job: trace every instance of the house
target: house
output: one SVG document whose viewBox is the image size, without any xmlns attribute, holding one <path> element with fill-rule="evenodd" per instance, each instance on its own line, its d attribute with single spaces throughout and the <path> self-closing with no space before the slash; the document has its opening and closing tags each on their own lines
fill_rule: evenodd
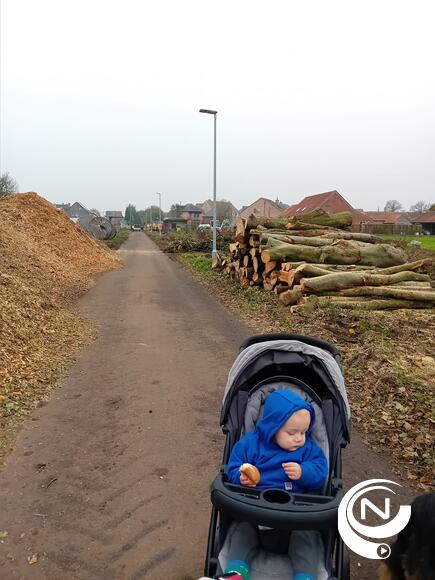
<svg viewBox="0 0 435 580">
<path fill-rule="evenodd" d="M 239 213 L 242 218 L 247 218 L 251 215 L 258 217 L 277 217 L 285 210 L 285 206 L 277 199 L 275 202 L 270 199 L 264 197 L 260 197 L 254 202 L 250 205 L 246 207 Z"/>
<path fill-rule="evenodd" d="M 435 211 L 429 211 L 417 217 L 413 220 L 413 223 L 421 226 L 423 231 L 428 233 L 430 235 L 435 235 Z"/>
<path fill-rule="evenodd" d="M 123 219 L 123 216 L 122 211 L 106 211 L 105 213 L 105 217 L 110 221 L 111 225 L 117 229 L 121 228 Z"/>
<path fill-rule="evenodd" d="M 56 209 L 62 209 L 68 216 L 72 221 L 76 222 L 80 219 L 83 219 L 93 215 L 85 206 L 79 202 L 75 202 L 72 204 L 56 204 Z"/>
<path fill-rule="evenodd" d="M 412 225 L 407 213 L 403 212 L 371 211 L 364 211 L 365 215 L 369 216 L 374 223 L 385 224 L 410 225 Z"/>
<path fill-rule="evenodd" d="M 181 211 L 180 216 L 181 218 L 185 219 L 188 226 L 197 227 L 201 223 L 200 218 L 202 211 L 196 205 L 188 203 L 184 206 Z"/>
<path fill-rule="evenodd" d="M 239 214 L 238 210 L 235 207 L 230 201 L 223 201 L 221 200 L 216 202 L 216 207 L 217 221 L 223 222 L 225 220 L 229 220 L 231 223 Z M 213 201 L 209 199 L 201 204 L 196 204 L 201 210 L 201 224 L 212 224 L 213 218 Z"/>
<path fill-rule="evenodd" d="M 365 213 L 371 220 L 370 224 L 365 224 L 363 231 L 376 234 L 405 235 L 412 235 L 421 230 L 421 226 L 411 220 L 408 213 L 404 212 L 366 211 Z"/>
<path fill-rule="evenodd" d="M 179 217 L 167 217 L 163 219 L 163 231 L 167 232 L 170 231 L 176 231 L 181 229 L 185 230 L 187 227 L 187 220 L 183 218 Z"/>
<path fill-rule="evenodd" d="M 301 221 L 303 221 L 303 214 L 313 212 L 317 210 L 323 210 L 330 213 L 349 212 L 352 214 L 352 224 L 351 229 L 355 231 L 360 231 L 361 224 L 372 221 L 368 214 L 354 208 L 338 191 L 334 190 L 328 192 L 307 196 L 302 201 L 287 208 L 281 215 L 290 218 L 301 216 Z"/>
</svg>

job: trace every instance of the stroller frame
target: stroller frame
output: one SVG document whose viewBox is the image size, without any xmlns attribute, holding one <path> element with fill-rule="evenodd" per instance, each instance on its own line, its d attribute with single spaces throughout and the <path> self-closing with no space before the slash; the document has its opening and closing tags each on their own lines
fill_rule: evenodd
<svg viewBox="0 0 435 580">
<path fill-rule="evenodd" d="M 222 466 L 211 486 L 211 500 L 213 504 L 209 529 L 205 567 L 205 576 L 213 577 L 218 567 L 218 554 L 231 521 L 236 520 L 246 521 L 280 530 L 324 530 L 325 552 L 330 556 L 328 568 L 332 571 L 329 580 L 349 580 L 350 574 L 348 554 L 338 533 L 338 507 L 343 496 L 341 453 L 337 451 L 330 459 L 329 474 L 325 490 L 327 494 L 292 494 L 282 489 L 264 489 L 250 488 L 230 483 L 227 478 L 226 467 L 232 448 L 236 441 L 230 434 L 228 411 L 232 403 L 227 401 L 223 406 L 221 417 L 221 426 L 226 439 L 223 455 Z M 341 371 L 342 367 L 340 353 L 334 346 L 325 341 L 312 337 L 294 334 L 277 333 L 254 336 L 244 341 L 240 348 L 240 352 L 255 344 L 277 340 L 296 341 L 322 349 L 333 356 Z M 249 390 L 249 395 L 268 382 L 280 380 L 290 381 L 303 388 L 316 400 L 316 393 L 302 381 L 289 376 L 276 375 L 260 381 Z M 340 444 L 341 449 L 350 441 L 350 421 L 345 424 Z"/>
</svg>

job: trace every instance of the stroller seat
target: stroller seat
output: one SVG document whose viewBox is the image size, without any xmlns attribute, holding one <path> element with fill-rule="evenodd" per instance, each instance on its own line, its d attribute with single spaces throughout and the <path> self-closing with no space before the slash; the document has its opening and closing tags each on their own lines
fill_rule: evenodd
<svg viewBox="0 0 435 580">
<path fill-rule="evenodd" d="M 245 522 L 235 521 L 230 526 L 225 542 L 219 555 L 220 568 L 224 569 L 228 561 L 232 558 L 231 554 L 246 554 L 249 545 L 252 553 L 255 547 L 255 554 L 251 554 L 251 580 L 264 580 L 268 578 L 275 580 L 288 580 L 292 572 L 291 563 L 287 553 L 287 548 L 280 549 L 280 544 L 288 547 L 289 537 L 289 532 L 283 542 L 279 540 L 283 532 L 260 526 L 256 536 L 254 528 Z M 257 423 L 263 416 L 265 399 L 273 392 L 281 389 L 291 390 L 313 406 L 316 418 L 312 433 L 313 438 L 323 451 L 328 461 L 329 470 L 329 444 L 327 432 L 322 410 L 317 401 L 307 393 L 305 389 L 295 383 L 300 381 L 288 382 L 284 380 L 267 383 L 251 394 L 247 402 L 244 420 L 241 435 L 254 431 Z M 317 573 L 319 580 L 328 580 L 328 575 L 324 562 L 320 560 Z M 321 536 L 317 534 L 318 554 L 324 554 L 325 550 Z M 322 491 L 326 489 L 326 484 Z"/>
<path fill-rule="evenodd" d="M 317 546 L 318 580 L 349 580 L 348 558 L 338 531 L 338 506 L 342 498 L 341 461 L 341 450 L 350 440 L 350 412 L 341 365 L 341 357 L 333 345 L 312 337 L 284 334 L 254 336 L 245 342 L 229 373 L 221 411 L 221 424 L 226 437 L 222 466 L 211 487 L 212 513 L 210 524 L 205 571 L 208 576 L 223 572 L 227 558 L 246 558 L 252 565 L 252 580 L 289 580 L 292 576 L 290 554 L 298 553 L 297 542 L 302 547 L 303 537 L 311 545 Z M 293 493 L 284 489 L 250 488 L 229 481 L 226 466 L 234 446 L 242 436 L 254 430 L 263 415 L 264 402 L 272 392 L 281 389 L 290 390 L 312 405 L 316 418 L 311 435 L 324 453 L 328 463 L 328 476 L 321 491 L 306 493 Z"/>
</svg>

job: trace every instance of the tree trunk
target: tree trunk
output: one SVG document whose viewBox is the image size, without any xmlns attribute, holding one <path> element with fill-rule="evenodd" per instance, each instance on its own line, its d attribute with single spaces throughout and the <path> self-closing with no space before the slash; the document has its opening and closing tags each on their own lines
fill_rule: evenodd
<svg viewBox="0 0 435 580">
<path fill-rule="evenodd" d="M 280 229 L 284 230 L 289 220 L 288 218 L 282 218 L 278 217 L 272 218 L 258 218 L 251 214 L 245 221 L 245 229 L 247 230 L 256 229 L 260 225 L 268 229 Z"/>
<path fill-rule="evenodd" d="M 325 232 L 323 235 L 324 238 L 331 239 L 337 239 L 354 240 L 363 242 L 368 243 L 382 243 L 383 239 L 374 235 L 366 233 L 352 232 L 347 232 L 339 231 L 337 232 Z"/>
<path fill-rule="evenodd" d="M 286 227 L 287 230 L 312 230 L 313 228 L 317 229 L 318 224 L 307 223 L 303 221 L 299 221 L 296 217 L 293 217 Z M 322 230 L 335 231 L 339 231 L 338 228 L 326 225 L 321 225 Z"/>
<path fill-rule="evenodd" d="M 377 300 L 373 300 L 353 302 L 330 301 L 331 305 L 336 305 L 342 308 L 356 310 L 384 310 L 407 309 L 428 309 L 434 307 L 433 303 L 427 302 L 422 302 L 410 300 L 386 299 L 384 300 L 381 299 Z M 318 305 L 324 305 L 324 303 Z"/>
<path fill-rule="evenodd" d="M 333 240 L 328 239 L 324 239 L 320 237 L 309 237 L 286 235 L 262 233 L 261 238 L 261 245 L 265 245 L 271 239 L 291 244 L 299 244 L 309 246 L 313 246 L 318 247 L 332 245 Z"/>
<path fill-rule="evenodd" d="M 349 212 L 343 212 L 332 214 L 320 209 L 309 213 L 303 214 L 300 216 L 305 224 L 313 224 L 321 226 L 328 226 L 335 227 L 340 229 L 344 229 L 352 225 L 352 214 Z"/>
<path fill-rule="evenodd" d="M 313 263 L 309 265 L 318 267 L 328 271 L 329 273 L 337 271 L 367 271 L 365 270 L 373 271 L 376 267 L 365 265 L 366 266 L 352 265 L 348 265 L 326 264 Z M 289 270 L 294 269 L 302 265 L 308 264 L 306 262 L 298 261 L 300 262 L 282 262 L 281 269 L 285 270 Z"/>
<path fill-rule="evenodd" d="M 369 296 L 393 298 L 404 300 L 414 300 L 422 302 L 431 302 L 435 304 L 435 292 L 433 291 L 416 290 L 407 288 L 385 287 L 360 286 L 352 288 L 345 289 L 332 293 L 332 292 L 328 295 L 350 297 Z"/>
<path fill-rule="evenodd" d="M 286 306 L 290 306 L 296 304 L 302 297 L 302 291 L 300 287 L 294 287 L 296 288 L 282 292 L 279 296 L 279 300 Z"/>
<path fill-rule="evenodd" d="M 398 282 L 411 280 L 418 281 L 426 281 L 430 279 L 428 275 L 413 273 L 415 272 L 404 272 L 388 275 L 373 274 L 365 272 L 340 272 L 312 278 L 303 278 L 300 282 L 304 292 L 312 293 L 323 292 L 331 290 L 339 290 L 359 286 L 383 286 L 393 284 Z"/>
<path fill-rule="evenodd" d="M 345 264 L 352 265 L 357 264 L 372 265 L 380 267 L 386 267 L 404 263 L 406 260 L 406 254 L 398 248 L 387 244 L 374 244 L 357 245 L 353 241 L 340 240 L 322 248 L 294 244 L 278 243 L 273 242 L 269 248 L 269 240 L 267 248 L 263 250 L 261 254 L 262 260 L 266 263 L 272 260 L 286 261 L 299 260 L 314 263 Z"/>
</svg>

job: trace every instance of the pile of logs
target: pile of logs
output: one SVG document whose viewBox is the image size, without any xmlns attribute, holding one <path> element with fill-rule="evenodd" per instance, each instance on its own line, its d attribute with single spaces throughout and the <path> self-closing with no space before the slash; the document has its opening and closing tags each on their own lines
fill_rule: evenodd
<svg viewBox="0 0 435 580">
<path fill-rule="evenodd" d="M 284 305 L 291 306 L 292 310 L 309 309 L 327 304 L 334 304 L 344 308 L 372 310 L 407 308 L 435 308 L 435 283 L 425 271 L 431 260 L 426 259 L 408 263 L 405 252 L 370 234 L 346 231 L 353 221 L 350 213 L 329 214 L 320 210 L 303 216 L 303 220 L 284 218 L 257 219 L 253 216 L 247 219 L 238 218 L 236 225 L 235 240 L 229 247 L 230 256 L 217 264 L 233 279 L 238 279 L 244 287 L 261 286 L 267 291 L 274 291 Z"/>
</svg>

